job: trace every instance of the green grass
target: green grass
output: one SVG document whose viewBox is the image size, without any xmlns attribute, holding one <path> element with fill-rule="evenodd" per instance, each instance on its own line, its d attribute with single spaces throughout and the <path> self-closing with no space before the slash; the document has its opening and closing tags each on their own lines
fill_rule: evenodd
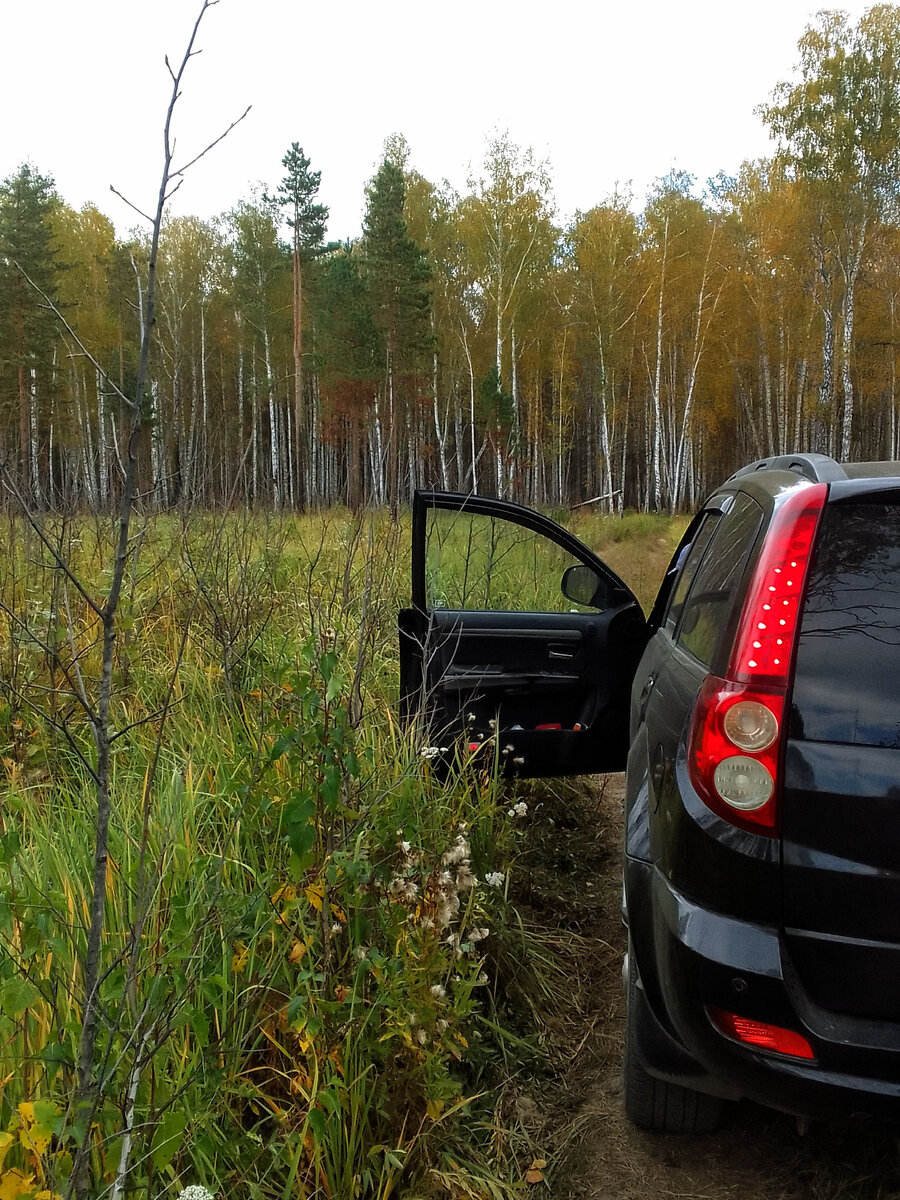
<svg viewBox="0 0 900 1200">
<path fill-rule="evenodd" d="M 93 695 L 99 670 L 97 618 L 21 521 L 0 529 L 0 754 L 6 778 L 0 837 L 0 1181 L 10 1195 L 65 1191 L 74 1149 L 86 1137 L 91 1147 L 92 1195 L 108 1195 L 118 1170 L 126 1126 L 133 1140 L 125 1193 L 161 1196 L 198 1182 L 221 1194 L 260 1197 L 511 1196 L 519 1167 L 498 1151 L 483 1065 L 510 1053 L 512 1031 L 495 1033 L 496 1053 L 483 1042 L 494 961 L 515 934 L 516 918 L 485 874 L 509 871 L 518 836 L 496 781 L 480 774 L 439 780 L 420 758 L 416 736 L 397 727 L 396 611 L 409 600 L 409 522 L 338 512 L 300 517 L 158 518 L 139 533 L 122 610 L 115 674 L 113 796 L 97 1079 L 101 1097 L 87 1124 L 73 1103 L 93 847 L 92 738 L 72 687 Z M 646 607 L 684 524 L 656 518 L 603 518 L 579 513 L 569 526 L 632 584 Z M 97 597 L 105 584 L 114 529 L 112 524 L 48 522 L 45 531 Z M 521 595 L 525 577 L 549 595 L 557 585 L 555 569 L 541 573 L 533 548 L 511 547 L 491 595 Z M 558 994 L 558 971 L 535 956 L 536 987 Z"/>
</svg>

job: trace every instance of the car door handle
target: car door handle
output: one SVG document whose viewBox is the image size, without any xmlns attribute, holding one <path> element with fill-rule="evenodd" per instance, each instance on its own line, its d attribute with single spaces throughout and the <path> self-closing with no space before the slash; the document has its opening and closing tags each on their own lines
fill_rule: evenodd
<svg viewBox="0 0 900 1200">
<path fill-rule="evenodd" d="M 576 651 L 568 647 L 561 645 L 552 645 L 548 647 L 548 658 L 552 660 L 570 660 L 574 658 Z"/>
<path fill-rule="evenodd" d="M 652 672 L 648 677 L 640 693 L 638 704 L 638 712 L 639 720 L 643 720 L 645 716 L 650 697 L 656 682 L 657 676 L 657 672 Z"/>
</svg>

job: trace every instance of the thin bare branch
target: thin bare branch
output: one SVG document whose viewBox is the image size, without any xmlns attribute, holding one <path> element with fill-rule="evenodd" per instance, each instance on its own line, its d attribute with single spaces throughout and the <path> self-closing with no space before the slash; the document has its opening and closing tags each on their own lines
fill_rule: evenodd
<svg viewBox="0 0 900 1200">
<path fill-rule="evenodd" d="M 251 110 L 252 105 L 248 105 L 244 112 L 228 126 L 222 134 L 206 146 L 206 148 L 185 164 L 171 172 L 172 178 L 182 175 L 187 170 L 195 164 L 226 137 L 237 125 L 245 119 Z"/>
<path fill-rule="evenodd" d="M 114 185 L 110 184 L 109 189 L 129 207 L 149 223 L 153 224 L 153 219 L 141 209 L 125 197 Z"/>
</svg>

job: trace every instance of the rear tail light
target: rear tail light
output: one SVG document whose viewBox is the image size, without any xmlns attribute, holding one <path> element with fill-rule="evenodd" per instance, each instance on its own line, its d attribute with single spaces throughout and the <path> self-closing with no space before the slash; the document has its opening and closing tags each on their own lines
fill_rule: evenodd
<svg viewBox="0 0 900 1200">
<path fill-rule="evenodd" d="M 735 825 L 773 835 L 777 832 L 775 789 L 778 772 L 778 754 L 784 706 L 784 693 L 775 689 L 752 689 L 747 685 L 708 675 L 695 704 L 690 740 L 689 767 L 693 786 L 708 806 Z"/>
<path fill-rule="evenodd" d="M 732 679 L 748 682 L 768 682 L 784 685 L 788 682 L 796 630 L 800 614 L 807 571 L 817 528 L 827 491 L 826 484 L 800 487 L 781 502 L 768 531 L 747 595 L 736 637 L 729 674 Z"/>
<path fill-rule="evenodd" d="M 781 502 L 766 535 L 740 618 L 727 678 L 707 676 L 695 705 L 689 745 L 689 770 L 694 787 L 708 806 L 735 825 L 771 836 L 777 834 L 779 767 L 785 702 L 809 561 L 827 491 L 825 484 L 800 486 Z"/>
<path fill-rule="evenodd" d="M 725 1036 L 749 1046 L 785 1055 L 813 1060 L 815 1056 L 812 1046 L 805 1037 L 794 1031 L 747 1018 L 716 1008 L 711 1008 L 707 1010 L 713 1023 Z"/>
</svg>

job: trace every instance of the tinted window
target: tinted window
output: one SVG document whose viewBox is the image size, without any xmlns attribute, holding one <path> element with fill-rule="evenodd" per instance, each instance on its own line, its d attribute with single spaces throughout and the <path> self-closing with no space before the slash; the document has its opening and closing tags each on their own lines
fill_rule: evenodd
<svg viewBox="0 0 900 1200">
<path fill-rule="evenodd" d="M 717 510 L 706 514 L 692 541 L 682 548 L 679 561 L 674 568 L 676 572 L 680 569 L 666 616 L 665 624 L 668 629 L 673 629 L 681 614 L 685 597 L 699 567 L 721 514 Z"/>
<path fill-rule="evenodd" d="M 711 663 L 721 637 L 733 615 L 737 588 L 761 523 L 762 510 L 749 496 L 739 493 L 732 508 L 716 525 L 715 534 L 685 601 L 677 636 L 679 642 L 707 666 Z"/>
<path fill-rule="evenodd" d="M 791 724 L 793 736 L 820 741 L 900 747 L 900 503 L 858 503 L 826 506 L 811 571 L 799 638 Z"/>
</svg>

